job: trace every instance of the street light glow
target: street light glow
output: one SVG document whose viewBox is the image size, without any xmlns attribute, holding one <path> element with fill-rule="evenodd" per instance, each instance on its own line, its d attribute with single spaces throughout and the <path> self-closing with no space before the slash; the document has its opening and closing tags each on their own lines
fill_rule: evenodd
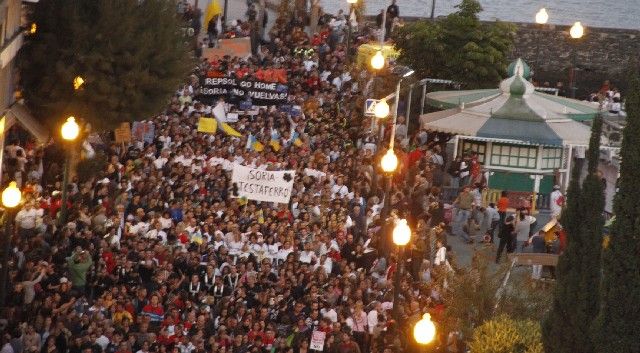
<svg viewBox="0 0 640 353">
<path fill-rule="evenodd" d="M 355 4 L 359 1 L 357 0 L 347 0 L 347 3 L 351 4 Z"/>
<path fill-rule="evenodd" d="M 410 240 L 411 236 L 411 230 L 407 223 L 406 219 L 399 219 L 396 223 L 395 227 L 394 227 L 392 236 L 394 244 L 398 246 L 404 246 L 408 244 Z"/>
<path fill-rule="evenodd" d="M 584 34 L 584 28 L 581 23 L 582 22 L 578 21 L 574 23 L 570 30 L 570 36 L 574 39 L 580 39 Z"/>
<path fill-rule="evenodd" d="M 431 320 L 430 314 L 426 313 L 420 321 L 418 321 L 414 327 L 414 332 L 413 330 L 414 337 L 417 343 L 424 345 L 428 344 L 434 340 L 436 332 L 436 328 L 434 324 Z"/>
<path fill-rule="evenodd" d="M 67 119 L 67 121 L 62 125 L 61 130 L 61 134 L 63 138 L 64 139 L 68 141 L 72 141 L 76 139 L 78 137 L 79 133 L 79 126 L 75 120 L 76 119 L 72 116 Z"/>
<path fill-rule="evenodd" d="M 4 207 L 8 208 L 12 208 L 17 207 L 21 200 L 21 192 L 17 185 L 15 181 L 9 183 L 8 187 L 3 190 L 2 195 L 2 203 Z"/>
<path fill-rule="evenodd" d="M 537 24 L 546 24 L 549 18 L 549 16 L 546 10 L 546 8 L 541 8 L 537 13 L 535 17 L 535 20 Z"/>
<path fill-rule="evenodd" d="M 379 70 L 383 68 L 385 64 L 385 59 L 383 55 L 381 50 L 378 50 L 375 55 L 371 58 L 371 62 L 370 63 L 372 68 L 376 70 Z"/>
<path fill-rule="evenodd" d="M 389 115 L 390 109 L 390 108 L 387 102 L 384 99 L 378 102 L 377 102 L 374 108 L 374 113 L 375 117 L 380 118 L 380 119 L 385 118 Z"/>
<path fill-rule="evenodd" d="M 397 167 L 398 163 L 398 161 L 397 157 L 394 152 L 393 149 L 390 148 L 384 156 L 382 157 L 381 162 L 381 166 L 382 170 L 386 173 L 391 173 L 395 171 Z"/>
</svg>

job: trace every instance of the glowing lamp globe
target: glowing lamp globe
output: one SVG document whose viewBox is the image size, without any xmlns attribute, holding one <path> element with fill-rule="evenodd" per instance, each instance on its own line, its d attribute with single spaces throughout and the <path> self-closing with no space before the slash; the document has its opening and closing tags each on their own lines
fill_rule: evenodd
<svg viewBox="0 0 640 353">
<path fill-rule="evenodd" d="M 411 236 L 411 230 L 408 225 L 406 219 L 401 219 L 397 221 L 392 234 L 394 244 L 398 246 L 404 246 L 408 244 L 410 240 Z"/>
<path fill-rule="evenodd" d="M 537 24 L 546 24 L 549 18 L 549 16 L 545 8 L 541 8 L 537 13 L 535 17 L 535 20 Z"/>
<path fill-rule="evenodd" d="M 395 171 L 397 167 L 398 163 L 398 161 L 397 157 L 392 149 L 389 149 L 386 154 L 382 157 L 381 162 L 381 166 L 382 170 L 386 173 L 391 173 Z"/>
<path fill-rule="evenodd" d="M 420 321 L 418 321 L 414 327 L 414 337 L 417 343 L 424 345 L 428 344 L 434 340 L 436 332 L 436 328 L 433 322 L 431 321 L 430 314 L 426 313 Z"/>
<path fill-rule="evenodd" d="M 356 4 L 358 0 L 347 0 L 347 3 L 352 4 Z"/>
<path fill-rule="evenodd" d="M 385 118 L 389 115 L 390 109 L 390 108 L 386 101 L 387 100 L 381 100 L 375 105 L 374 110 L 374 115 L 378 118 L 383 119 L 381 118 Z"/>
<path fill-rule="evenodd" d="M 578 21 L 574 23 L 570 30 L 570 35 L 573 39 L 577 39 L 581 38 L 584 34 L 584 28 L 581 23 L 582 22 Z"/>
<path fill-rule="evenodd" d="M 385 59 L 383 55 L 381 50 L 378 50 L 375 55 L 371 58 L 371 67 L 376 70 L 379 70 L 383 68 L 385 64 Z"/>
<path fill-rule="evenodd" d="M 11 208 L 17 207 L 21 200 L 21 192 L 16 183 L 12 181 L 9 185 L 2 193 L 2 203 L 4 207 Z"/>
<path fill-rule="evenodd" d="M 79 133 L 79 126 L 76 121 L 74 117 L 69 117 L 66 122 L 62 125 L 61 130 L 61 134 L 63 138 L 64 139 L 68 141 L 72 141 L 76 139 L 78 137 Z"/>
</svg>

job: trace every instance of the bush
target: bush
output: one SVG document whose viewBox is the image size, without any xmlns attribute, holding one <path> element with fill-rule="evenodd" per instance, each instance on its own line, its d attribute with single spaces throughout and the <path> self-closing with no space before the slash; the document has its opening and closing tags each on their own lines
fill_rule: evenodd
<svg viewBox="0 0 640 353">
<path fill-rule="evenodd" d="M 514 320 L 505 315 L 501 315 L 495 319 L 488 321 L 476 328 L 469 346 L 472 353 L 544 353 L 542 341 L 541 331 L 539 323 L 529 320 Z"/>
</svg>

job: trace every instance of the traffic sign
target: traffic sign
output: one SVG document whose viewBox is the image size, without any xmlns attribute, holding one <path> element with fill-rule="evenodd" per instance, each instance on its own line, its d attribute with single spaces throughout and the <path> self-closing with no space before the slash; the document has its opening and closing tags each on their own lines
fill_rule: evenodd
<svg viewBox="0 0 640 353">
<path fill-rule="evenodd" d="M 367 99 L 365 103 L 364 115 L 367 116 L 375 116 L 375 108 L 376 104 L 380 102 L 382 100 L 372 99 Z"/>
</svg>

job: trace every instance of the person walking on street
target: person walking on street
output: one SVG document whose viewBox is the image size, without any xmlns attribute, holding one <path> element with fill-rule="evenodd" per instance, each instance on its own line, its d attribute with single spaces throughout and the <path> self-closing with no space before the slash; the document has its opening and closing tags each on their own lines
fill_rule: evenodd
<svg viewBox="0 0 640 353">
<path fill-rule="evenodd" d="M 503 251 L 507 248 L 507 253 L 511 253 L 512 245 L 515 234 L 514 221 L 514 216 L 509 215 L 506 219 L 501 228 L 498 235 L 499 239 L 499 244 L 496 256 L 496 263 L 499 263 Z"/>
<path fill-rule="evenodd" d="M 545 238 L 544 240 L 544 231 L 541 230 L 532 236 L 529 240 L 529 242 L 532 246 L 532 253 L 547 253 Z M 532 265 L 532 279 L 537 280 L 541 279 L 543 267 L 542 265 Z"/>
<path fill-rule="evenodd" d="M 467 232 L 464 228 L 466 225 L 469 230 L 468 224 L 469 219 L 471 215 L 472 208 L 474 201 L 474 197 L 470 190 L 469 186 L 465 186 L 454 202 L 454 206 L 456 206 L 454 221 L 452 225 L 452 231 L 454 235 L 458 235 L 462 237 L 467 243 L 474 243 Z"/>
</svg>

